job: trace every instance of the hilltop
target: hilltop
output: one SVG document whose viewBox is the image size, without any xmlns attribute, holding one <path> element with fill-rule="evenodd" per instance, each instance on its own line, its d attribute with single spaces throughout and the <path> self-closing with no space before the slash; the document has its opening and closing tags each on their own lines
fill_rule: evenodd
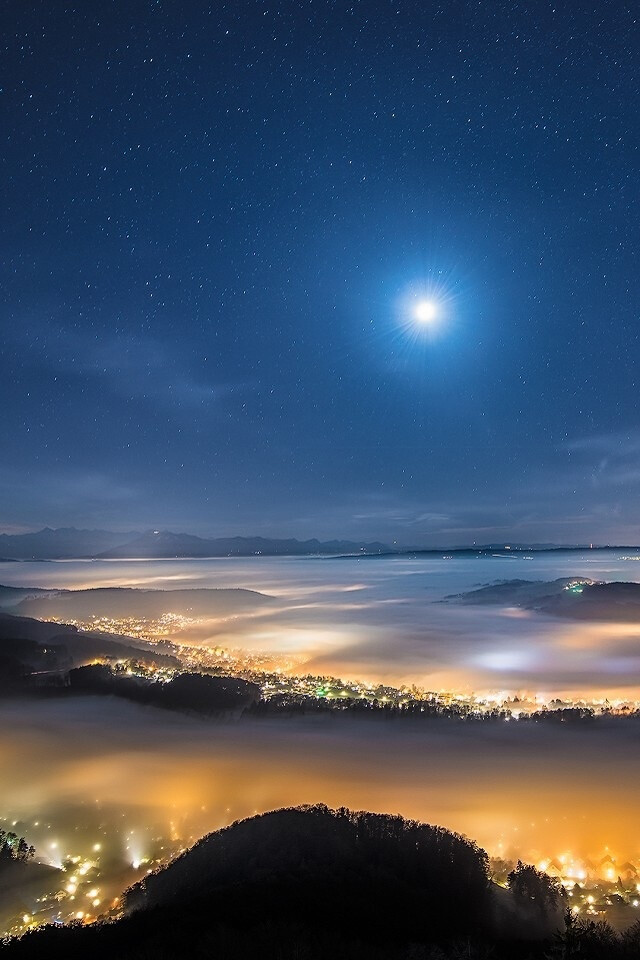
<svg viewBox="0 0 640 960">
<path fill-rule="evenodd" d="M 224 616 L 253 610 L 272 602 L 272 597 L 253 590 L 238 588 L 195 588 L 166 590 L 123 587 L 100 587 L 75 590 L 46 588 L 12 587 L 0 585 L 0 608 L 17 615 L 48 619 L 80 619 L 88 617 L 159 617 L 170 609 L 172 613 L 188 617 Z"/>
</svg>

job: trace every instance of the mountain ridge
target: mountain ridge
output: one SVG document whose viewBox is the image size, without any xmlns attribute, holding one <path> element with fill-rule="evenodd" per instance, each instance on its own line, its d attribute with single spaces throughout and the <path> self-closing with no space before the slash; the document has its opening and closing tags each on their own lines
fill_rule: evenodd
<svg viewBox="0 0 640 960">
<path fill-rule="evenodd" d="M 475 556 L 496 555 L 515 558 L 531 552 L 579 551 L 611 549 L 640 552 L 640 546 L 615 544 L 591 545 L 538 543 L 526 545 L 521 543 L 426 547 L 389 545 L 380 541 L 333 539 L 329 540 L 253 536 L 203 537 L 197 535 L 163 530 L 130 531 L 118 532 L 70 527 L 46 528 L 21 534 L 0 533 L 0 562 L 38 560 L 183 559 L 264 556 L 329 556 L 438 555 Z"/>
<path fill-rule="evenodd" d="M 84 530 L 71 527 L 54 529 L 46 527 L 40 531 L 22 534 L 0 534 L 0 557 L 12 560 L 103 559 L 144 559 L 197 558 L 258 555 L 279 556 L 329 555 L 343 553 L 378 554 L 392 551 L 385 543 L 347 540 L 321 541 L 315 538 L 303 541 L 291 538 L 240 537 L 204 538 L 192 534 L 155 531 L 115 533 L 101 530 Z"/>
</svg>

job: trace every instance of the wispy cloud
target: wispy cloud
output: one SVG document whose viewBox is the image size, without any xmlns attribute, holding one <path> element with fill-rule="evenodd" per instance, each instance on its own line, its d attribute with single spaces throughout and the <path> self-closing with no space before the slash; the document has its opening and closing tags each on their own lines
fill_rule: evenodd
<svg viewBox="0 0 640 960">
<path fill-rule="evenodd" d="M 620 433 L 602 434 L 571 440 L 564 446 L 568 453 L 579 460 L 583 466 L 583 476 L 586 470 L 593 487 L 614 486 L 630 486 L 640 484 L 640 433 Z"/>
<path fill-rule="evenodd" d="M 377 510 L 373 509 L 365 512 L 358 512 L 353 515 L 354 521 L 375 521 L 392 522 L 404 527 L 410 527 L 418 525 L 433 525 L 438 526 L 451 520 L 451 516 L 445 513 L 433 512 L 418 508 L 412 510 L 402 507 L 381 508 Z"/>
<path fill-rule="evenodd" d="M 617 456 L 629 456 L 640 453 L 640 433 L 612 433 L 608 434 L 601 434 L 569 440 L 564 446 L 570 453 L 579 452 Z"/>
<path fill-rule="evenodd" d="M 117 332 L 96 334 L 89 329 L 69 330 L 59 326 L 31 323 L 27 332 L 14 331 L 13 336 L 36 364 L 60 375 L 96 380 L 112 392 L 120 396 L 155 403 L 174 410 L 212 407 L 235 395 L 244 395 L 257 387 L 256 381 L 223 379 L 207 371 L 207 358 L 191 356 L 179 344 L 146 335 L 134 335 Z"/>
</svg>

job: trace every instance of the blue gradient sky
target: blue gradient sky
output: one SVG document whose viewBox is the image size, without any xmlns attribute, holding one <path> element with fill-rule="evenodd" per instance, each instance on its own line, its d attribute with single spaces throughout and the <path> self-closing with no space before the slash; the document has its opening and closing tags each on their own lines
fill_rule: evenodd
<svg viewBox="0 0 640 960">
<path fill-rule="evenodd" d="M 638 26 L 627 3 L 400 2 L 171 4 L 163 2 L 31 4 L 10 0 L 4 8 L 2 280 L 0 528 L 12 531 L 42 526 L 165 527 L 203 533 L 365 537 L 428 545 L 505 540 L 573 542 L 639 541 L 640 425 L 636 409 L 640 224 L 633 212 L 639 169 Z M 437 300 L 440 314 L 431 333 L 415 327 L 412 308 L 423 295 Z"/>
</svg>

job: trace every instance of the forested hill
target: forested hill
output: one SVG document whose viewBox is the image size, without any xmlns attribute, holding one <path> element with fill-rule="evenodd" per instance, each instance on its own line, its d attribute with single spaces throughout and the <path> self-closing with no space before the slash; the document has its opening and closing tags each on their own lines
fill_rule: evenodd
<svg viewBox="0 0 640 960">
<path fill-rule="evenodd" d="M 277 877 L 279 883 L 291 888 L 288 896 L 298 903 L 295 914 L 312 921 L 322 902 L 335 919 L 340 918 L 351 924 L 358 913 L 371 929 L 379 925 L 379 916 L 370 908 L 383 889 L 394 904 L 394 922 L 408 930 L 416 921 L 414 910 L 420 915 L 420 926 L 428 918 L 430 926 L 439 924 L 451 909 L 453 900 L 461 907 L 468 923 L 472 925 L 481 913 L 487 888 L 487 855 L 471 841 L 439 827 L 427 826 L 395 816 L 332 809 L 319 805 L 309 807 L 282 809 L 246 820 L 209 835 L 161 871 L 153 874 L 129 890 L 124 901 L 126 912 L 189 900 L 237 884 L 268 888 Z M 301 882 L 312 885 L 315 895 L 295 893 Z"/>
<path fill-rule="evenodd" d="M 445 602 L 454 602 L 469 605 L 484 605 L 515 606 L 552 616 L 589 621 L 640 622 L 640 584 L 635 582 L 616 581 L 608 582 L 594 581 L 587 578 L 560 578 L 553 581 L 508 580 L 495 583 L 465 593 L 447 597 Z"/>
</svg>

